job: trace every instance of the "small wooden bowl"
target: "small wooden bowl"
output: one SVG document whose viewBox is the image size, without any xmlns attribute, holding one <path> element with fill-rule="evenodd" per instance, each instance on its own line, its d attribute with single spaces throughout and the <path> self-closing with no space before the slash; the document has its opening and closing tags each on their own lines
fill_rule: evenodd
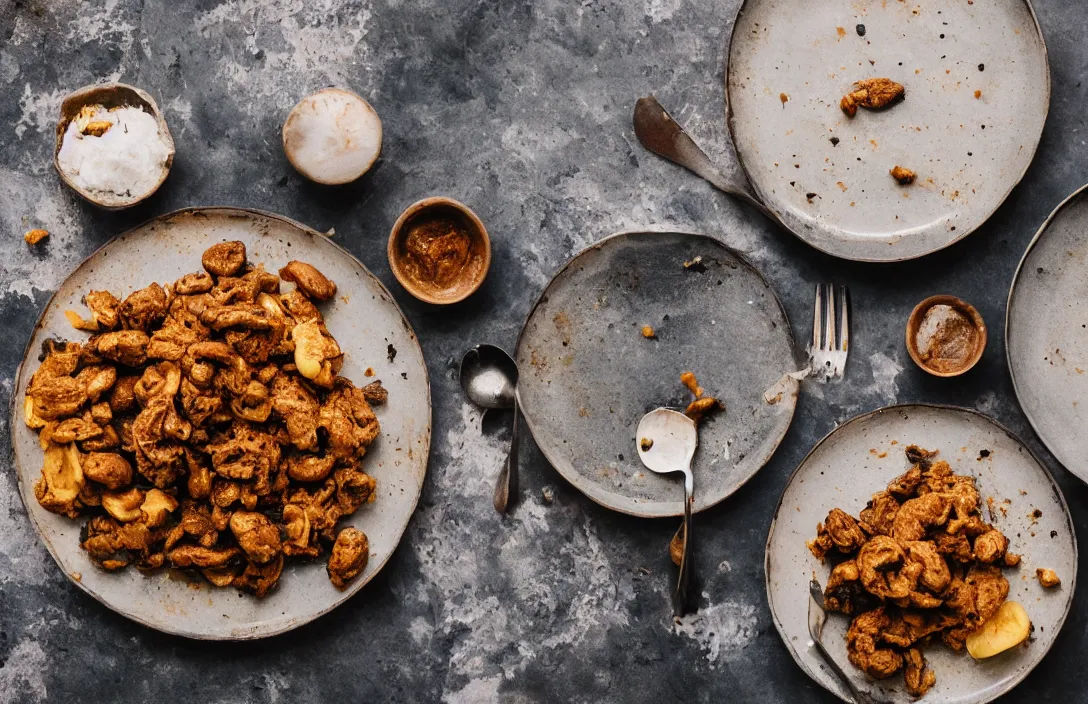
<svg viewBox="0 0 1088 704">
<path fill-rule="evenodd" d="M 914 308 L 907 322 L 905 335 L 906 347 L 913 361 L 926 372 L 937 377 L 952 377 L 961 375 L 975 366 L 981 357 L 987 344 L 987 329 L 982 317 L 975 308 L 960 298 L 949 295 L 937 295 L 925 299 Z M 934 346 L 939 346 L 944 354 L 935 357 L 933 350 Z"/>
<path fill-rule="evenodd" d="M 57 123 L 54 154 L 54 165 L 63 182 L 86 200 L 106 210 L 119 210 L 138 204 L 154 194 L 166 179 L 172 165 L 175 153 L 173 140 L 159 107 L 151 95 L 141 89 L 122 83 L 107 83 L 86 86 L 69 94 L 61 104 L 60 117 Z M 137 197 L 123 198 L 109 198 L 88 192 L 76 185 L 61 168 L 59 158 L 64 136 L 71 121 L 76 118 L 82 108 L 88 105 L 102 105 L 107 108 L 118 107 L 137 107 L 153 116 L 158 124 L 159 133 L 168 145 L 170 153 L 155 186 L 148 192 Z"/>
<path fill-rule="evenodd" d="M 456 200 L 445 197 L 430 197 L 414 203 L 404 210 L 393 226 L 388 240 L 387 253 L 391 269 L 395 277 L 408 292 L 419 300 L 436 305 L 447 305 L 461 301 L 479 289 L 486 277 L 491 263 L 491 249 L 489 236 L 482 222 L 471 209 Z M 408 248 L 409 235 L 419 226 L 437 221 L 450 223 L 468 236 L 469 243 L 467 259 L 452 281 L 440 284 L 426 279 L 421 274 L 416 257 Z"/>
</svg>

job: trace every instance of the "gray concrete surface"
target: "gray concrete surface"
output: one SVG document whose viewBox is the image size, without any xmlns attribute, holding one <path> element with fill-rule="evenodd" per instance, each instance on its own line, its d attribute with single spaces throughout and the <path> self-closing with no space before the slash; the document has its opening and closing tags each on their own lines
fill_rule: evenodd
<svg viewBox="0 0 1088 704">
<path fill-rule="evenodd" d="M 1004 304 L 1015 265 L 1036 228 L 1056 203 L 1088 179 L 1085 121 L 1088 16 L 1079 0 L 1041 0 L 1035 5 L 1050 49 L 1053 83 L 1051 114 L 1038 155 L 1024 181 L 985 227 L 951 249 L 912 264 L 855 265 L 827 258 L 637 144 L 629 123 L 635 97 L 653 91 L 713 154 L 725 149 L 720 66 L 737 0 L 609 0 L 509 2 L 427 0 L 6 0 L 0 11 L 0 262 L 0 407 L 6 408 L 24 342 L 45 299 L 77 261 L 131 224 L 185 205 L 238 205 L 272 210 L 328 230 L 392 288 L 422 340 L 434 388 L 434 448 L 423 499 L 398 552 L 375 581 L 335 613 L 285 636 L 252 644 L 205 644 L 157 634 L 117 616 L 71 587 L 35 537 L 18 498 L 7 452 L 6 413 L 0 422 L 0 702 L 658 702 L 830 702 L 795 666 L 769 620 L 763 583 L 763 548 L 770 517 L 788 474 L 815 441 L 849 416 L 889 403 L 922 400 L 966 405 L 991 413 L 1042 451 L 1014 400 L 1002 343 Z M 482 340 L 512 347 L 524 316 L 552 272 L 581 247 L 616 230 L 662 224 L 708 232 L 743 251 L 775 284 L 799 336 L 808 334 L 813 282 L 832 278 L 850 284 L 855 300 L 855 343 L 844 384 L 805 389 L 794 425 L 771 463 L 736 495 L 701 518 L 700 564 L 706 569 L 699 612 L 674 625 L 669 606 L 670 567 L 663 549 L 676 523 L 633 519 L 602 510 L 567 485 L 526 441 L 520 509 L 503 521 L 490 508 L 491 485 L 505 446 L 501 433 L 481 434 L 479 413 L 459 395 L 454 362 L 468 345 Z M 105 214 L 90 207 L 61 185 L 51 166 L 54 120 L 64 92 L 103 79 L 123 79 L 154 93 L 165 111 L 179 151 L 173 173 L 156 197 L 132 211 Z M 434 310 L 412 300 L 394 283 L 384 256 L 387 231 L 403 206 L 441 192 L 470 203 L 488 225 L 496 248 L 491 276 L 480 294 L 452 309 Z M 383 159 L 362 181 L 339 189 L 313 186 L 292 171 L 281 152 L 279 130 L 287 111 L 301 95 L 330 83 L 354 88 L 374 104 L 386 126 Z M 992 328 L 991 344 L 980 366 L 959 381 L 927 378 L 910 363 L 902 344 L 902 326 L 916 301 L 941 291 L 973 301 Z M 1088 603 L 1082 591 L 1053 653 L 1006 701 L 1087 701 L 1080 677 Z M 1080 534 L 1088 532 L 1088 491 L 1044 453 L 1065 492 Z M 20 237 L 31 226 L 53 233 L 44 246 L 30 250 Z"/>
</svg>

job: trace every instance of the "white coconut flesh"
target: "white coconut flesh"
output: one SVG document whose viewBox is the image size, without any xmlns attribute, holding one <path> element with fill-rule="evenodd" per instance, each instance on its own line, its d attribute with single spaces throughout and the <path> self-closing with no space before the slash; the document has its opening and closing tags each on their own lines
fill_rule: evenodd
<svg viewBox="0 0 1088 704">
<path fill-rule="evenodd" d="M 344 184 L 357 179 L 369 169 L 379 156 L 382 140 L 381 122 L 373 107 L 358 95 L 346 90 L 332 88 L 322 90 L 305 98 L 293 108 L 284 125 L 283 132 L 284 149 L 291 164 L 307 178 L 322 184 Z"/>
</svg>

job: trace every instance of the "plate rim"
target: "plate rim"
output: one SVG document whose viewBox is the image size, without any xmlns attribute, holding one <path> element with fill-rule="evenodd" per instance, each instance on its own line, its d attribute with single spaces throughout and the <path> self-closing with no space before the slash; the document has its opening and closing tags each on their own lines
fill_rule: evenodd
<svg viewBox="0 0 1088 704">
<path fill-rule="evenodd" d="M 75 273 L 83 268 L 105 248 L 155 223 L 166 224 L 172 218 L 186 216 L 202 216 L 212 213 L 248 219 L 259 217 L 277 221 L 299 230 L 312 238 L 319 238 L 343 254 L 368 277 L 376 283 L 397 312 L 424 364 L 424 386 L 427 404 L 423 469 L 411 511 L 395 546 L 370 575 L 356 581 L 329 607 L 304 619 L 290 619 L 273 629 L 263 629 L 260 625 L 241 627 L 223 635 L 203 633 L 170 628 L 165 624 L 152 623 L 139 616 L 118 609 L 63 568 L 53 545 L 46 537 L 34 514 L 26 504 L 27 493 L 24 484 L 22 466 L 16 451 L 16 433 L 20 426 L 18 398 L 26 392 L 13 386 L 8 408 L 9 430 L 9 453 L 20 499 L 27 517 L 40 541 L 46 548 L 55 565 L 68 581 L 113 613 L 156 631 L 199 641 L 251 641 L 279 635 L 321 618 L 345 603 L 378 575 L 398 548 L 416 511 L 429 468 L 432 439 L 433 404 L 429 374 L 418 335 L 387 287 L 351 252 L 315 229 L 286 216 L 254 208 L 227 206 L 189 206 L 151 217 L 108 239 L 68 271 L 64 278 L 50 294 L 32 328 L 13 378 L 16 382 L 21 378 L 24 366 L 33 354 L 32 342 L 62 287 Z"/>
<path fill-rule="evenodd" d="M 1067 471 L 1083 482 L 1088 482 L 1088 473 L 1074 469 L 1062 458 L 1057 455 L 1044 435 L 1036 418 L 1023 402 L 1021 389 L 1015 372 L 1010 344 L 1011 309 L 1024 266 L 1028 258 L 1055 221 L 1066 207 L 1070 206 L 1083 197 L 1088 189 L 1088 182 L 1067 196 L 1053 209 L 1040 226 L 1026 248 L 1015 270 L 1006 301 L 1004 338 L 1006 363 L 1008 368 L 1017 402 L 1036 436 L 1060 465 Z"/>
<path fill-rule="evenodd" d="M 824 682 L 813 674 L 802 660 L 783 629 L 782 621 L 775 609 L 770 574 L 770 559 L 771 543 L 782 507 L 786 492 L 802 468 L 817 450 L 836 433 L 850 424 L 887 413 L 918 408 L 965 413 L 987 421 L 1018 444 L 1041 469 L 1060 501 L 1072 543 L 1074 568 L 1065 600 L 1064 609 L 1057 627 L 1058 634 L 1065 627 L 1076 591 L 1077 569 L 1079 562 L 1079 548 L 1075 526 L 1064 494 L 1047 466 L 1030 447 L 1014 432 L 995 418 L 976 409 L 948 404 L 920 402 L 910 402 L 887 405 L 856 415 L 837 425 L 813 445 L 787 479 L 775 507 L 765 544 L 764 557 L 764 582 L 769 611 L 780 640 L 789 652 L 793 660 L 811 680 L 836 697 L 842 698 L 840 694 L 827 686 Z M 1053 646 L 1053 640 L 1037 662 L 1012 679 L 1007 685 L 987 693 L 974 704 L 988 704 L 1018 686 L 1039 664 Z"/>
<path fill-rule="evenodd" d="M 730 97 L 730 77 L 732 51 L 740 18 L 749 5 L 762 0 L 743 0 L 736 13 L 729 34 L 729 41 L 723 52 L 725 119 L 731 145 L 746 182 L 757 195 L 760 202 L 773 216 L 777 225 L 806 244 L 827 255 L 850 261 L 877 263 L 893 263 L 919 259 L 952 246 L 984 226 L 1006 202 L 1015 188 L 1021 183 L 1034 161 L 1048 120 L 1053 92 L 1049 52 L 1043 32 L 1031 0 L 1020 0 L 1028 11 L 1041 46 L 1046 76 L 1045 100 L 1042 124 L 1031 146 L 1030 156 L 1021 172 L 1010 183 L 1006 191 L 990 212 L 980 219 L 975 226 L 960 233 L 954 238 L 938 246 L 913 255 L 898 257 L 858 257 L 843 253 L 839 248 L 821 245 L 786 226 L 781 213 L 769 203 L 754 182 L 738 143 L 734 124 L 735 118 Z M 895 244 L 893 236 L 887 236 L 882 243 Z"/>
<path fill-rule="evenodd" d="M 771 294 L 785 322 L 785 330 L 790 343 L 791 353 L 795 364 L 800 364 L 798 360 L 797 344 L 787 312 L 774 288 L 760 270 L 739 251 L 711 235 L 703 233 L 666 227 L 659 229 L 633 228 L 612 233 L 586 246 L 571 256 L 550 278 L 527 313 L 518 335 L 514 349 L 515 360 L 521 347 L 529 320 L 543 303 L 552 284 L 579 259 L 588 252 L 599 249 L 611 241 L 636 235 L 680 235 L 708 240 L 715 245 L 722 247 L 759 278 Z M 643 518 L 671 518 L 683 516 L 682 508 L 673 513 L 651 513 L 608 503 L 601 497 L 590 495 L 582 485 L 581 475 L 574 474 L 578 481 L 558 466 L 552 457 L 557 453 L 546 448 L 538 441 L 533 422 L 522 401 L 520 393 L 516 391 L 519 408 L 536 445 L 550 465 L 563 479 L 596 504 L 613 511 L 627 515 Z M 697 513 L 710 510 L 736 493 L 762 470 L 775 454 L 788 433 L 795 417 L 799 394 L 789 394 L 790 404 L 789 417 L 770 451 L 762 458 L 759 467 L 723 496 L 693 511 Z"/>
</svg>

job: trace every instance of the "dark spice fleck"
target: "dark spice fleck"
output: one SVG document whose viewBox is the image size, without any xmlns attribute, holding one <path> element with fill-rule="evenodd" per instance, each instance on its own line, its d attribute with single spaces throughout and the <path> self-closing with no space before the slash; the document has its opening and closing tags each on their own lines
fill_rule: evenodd
<svg viewBox="0 0 1088 704">
<path fill-rule="evenodd" d="M 1036 508 L 1037 509 L 1034 509 L 1032 513 L 1032 517 L 1037 518 L 1038 518 L 1042 517 L 1043 513 L 1040 509 Z"/>
<path fill-rule="evenodd" d="M 973 156 L 973 152 L 969 152 L 971 151 L 967 152 L 968 157 L 969 156 Z"/>
<path fill-rule="evenodd" d="M 832 136 L 830 139 L 830 141 L 833 146 L 837 146 L 840 141 L 838 137 Z"/>
<path fill-rule="evenodd" d="M 1058 536 L 1058 532 L 1056 530 L 1052 530 L 1050 533 L 1050 537 L 1052 538 L 1056 538 Z"/>
<path fill-rule="evenodd" d="M 984 63 L 980 63 L 978 66 L 978 70 L 981 72 L 984 71 L 985 67 Z"/>
<path fill-rule="evenodd" d="M 387 345 L 387 358 L 390 363 L 394 361 L 398 351 L 391 343 Z"/>
<path fill-rule="evenodd" d="M 864 24 L 856 24 L 856 31 L 859 36 L 865 36 L 866 32 L 866 28 Z"/>
<path fill-rule="evenodd" d="M 808 192 L 810 193 L 806 193 L 806 197 L 809 202 L 812 202 L 815 197 L 817 197 L 818 194 L 814 192 Z"/>
<path fill-rule="evenodd" d="M 943 33 L 939 35 L 939 38 L 944 39 L 945 37 L 945 33 L 944 35 Z"/>
<path fill-rule="evenodd" d="M 979 459 L 983 459 L 989 457 L 991 453 L 988 449 L 984 449 L 980 451 L 979 455 Z"/>
</svg>

